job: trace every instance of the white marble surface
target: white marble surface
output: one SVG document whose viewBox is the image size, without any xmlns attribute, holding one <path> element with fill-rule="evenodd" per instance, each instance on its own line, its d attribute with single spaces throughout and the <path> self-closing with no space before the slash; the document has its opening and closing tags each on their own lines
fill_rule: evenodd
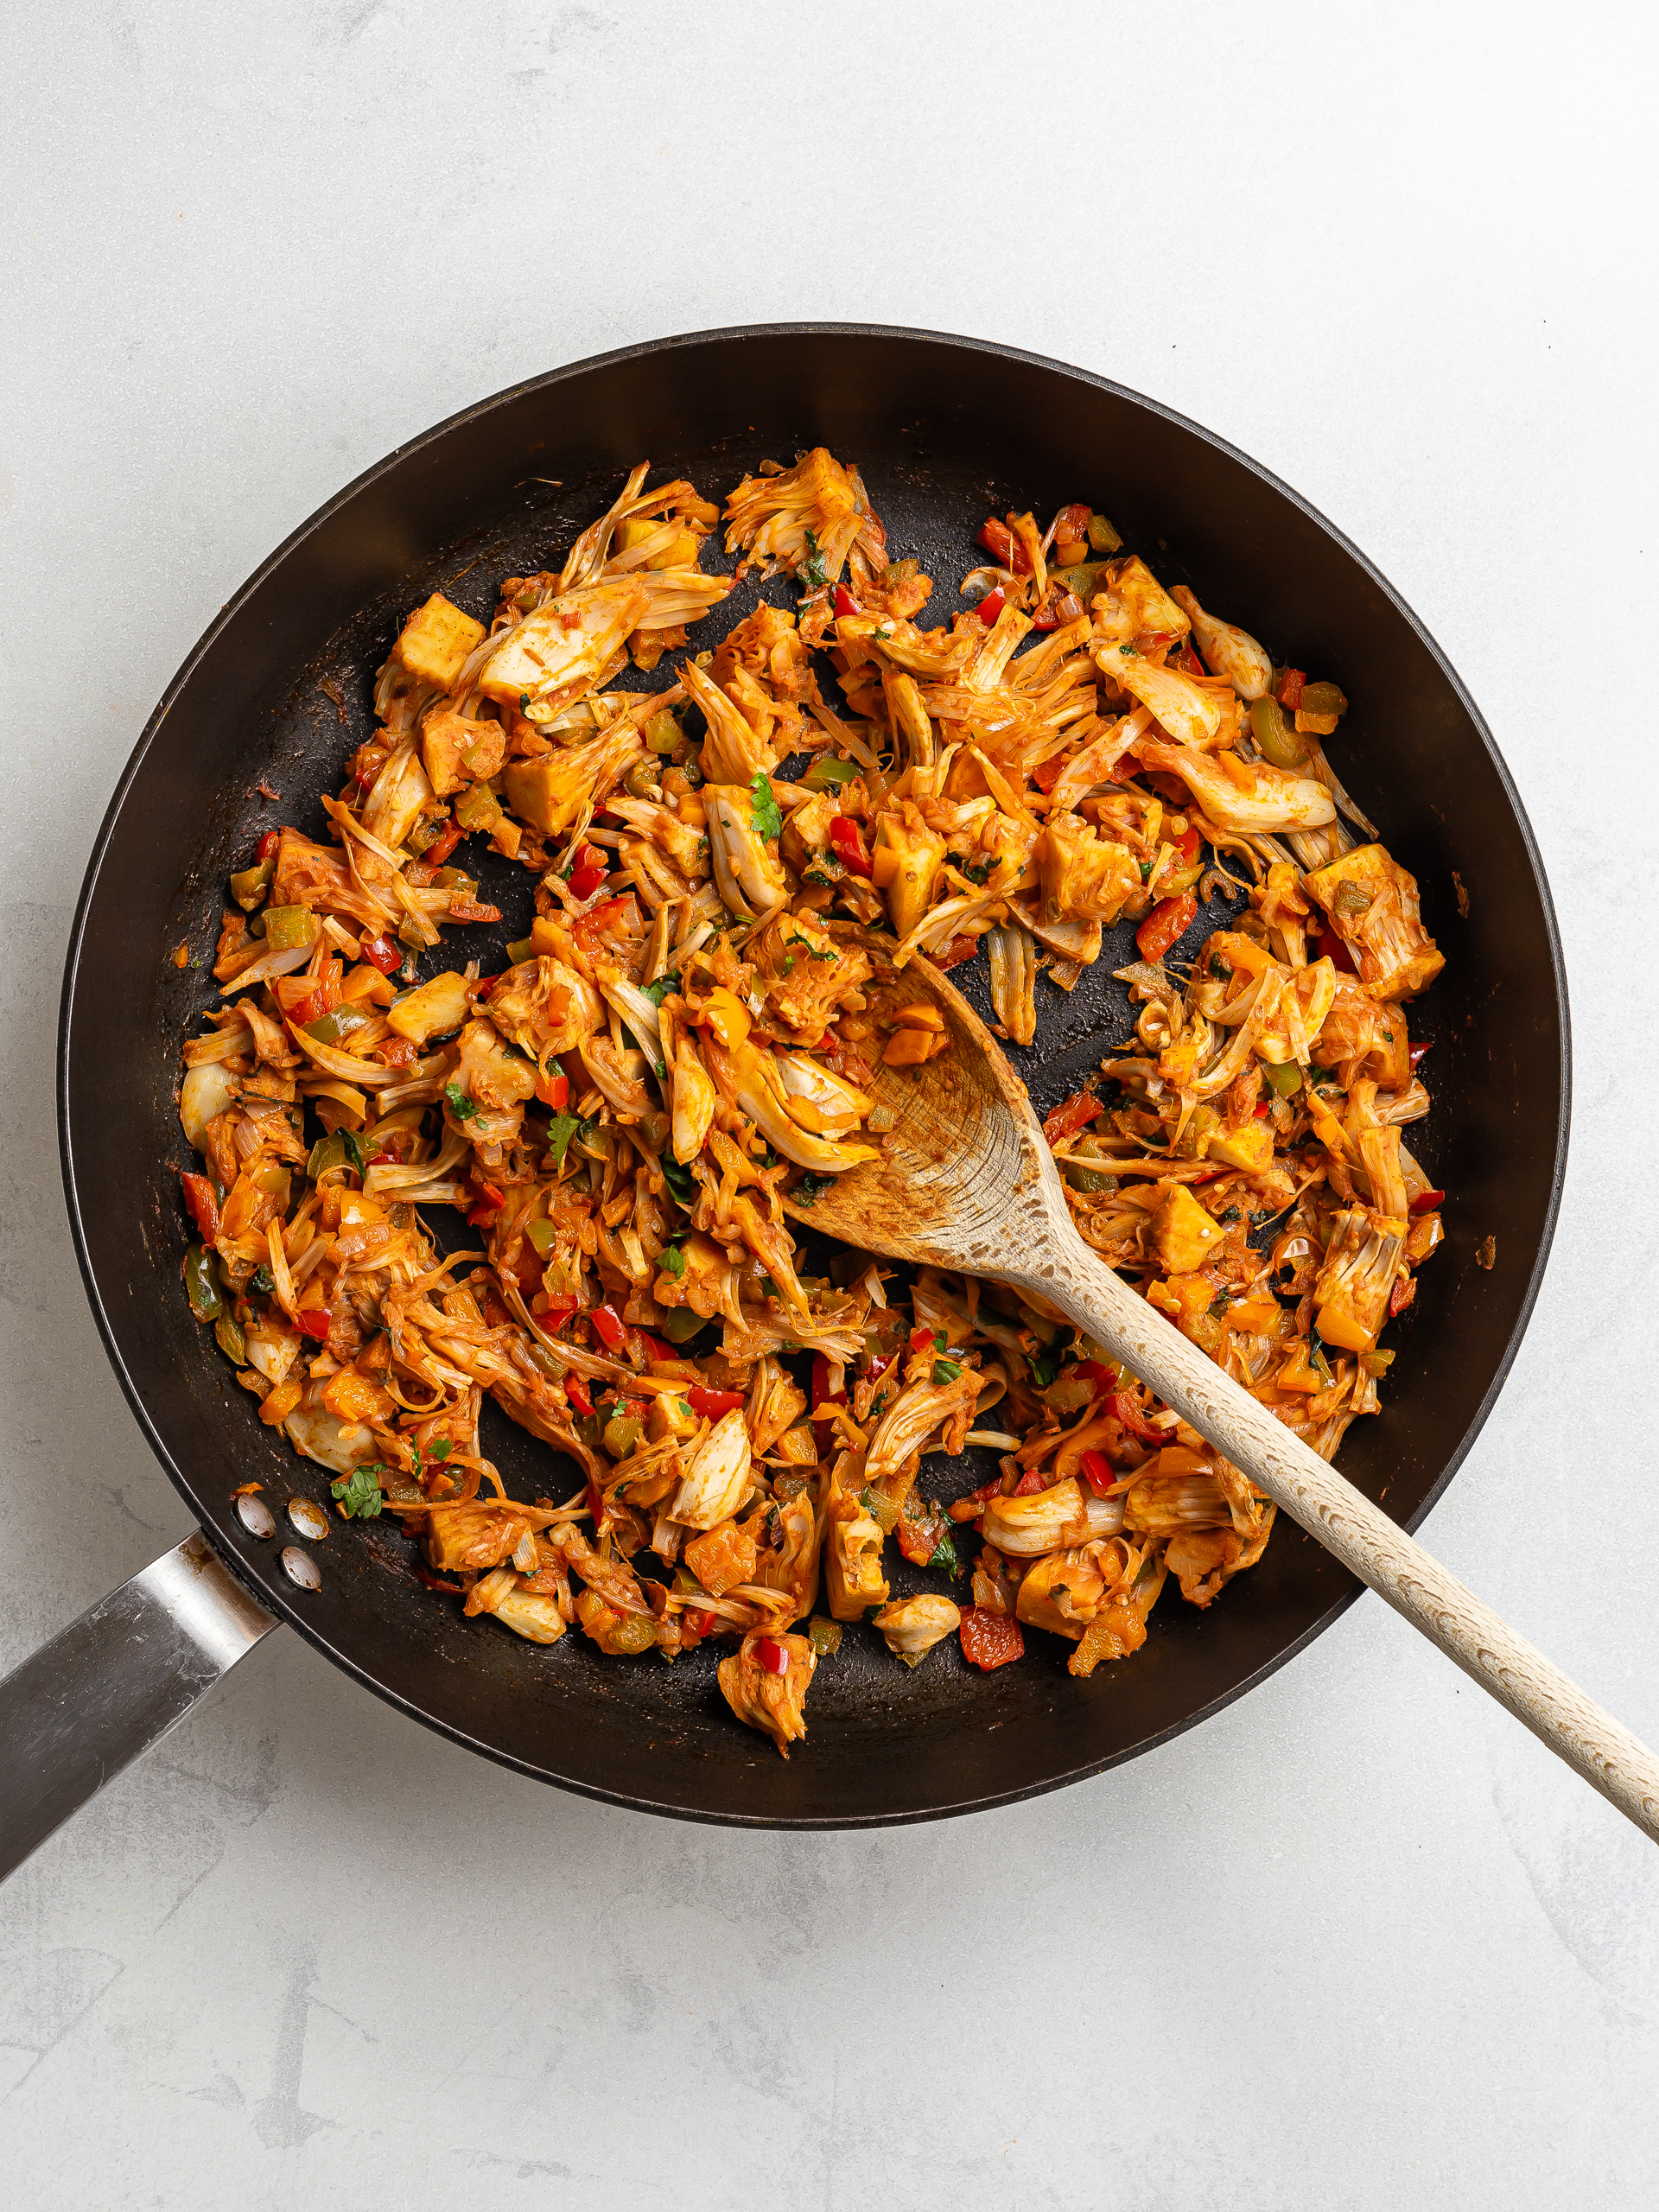
<svg viewBox="0 0 1659 2212">
<path fill-rule="evenodd" d="M 154 699 L 217 606 L 300 518 L 399 439 L 518 377 L 620 343 L 724 322 L 817 315 L 933 325 L 1007 340 L 1103 371 L 1212 425 L 1295 484 L 1376 556 L 1442 641 L 1492 721 L 1538 830 L 1559 900 L 1577 1022 L 1578 1109 L 1566 1207 L 1539 1313 L 1500 1408 L 1426 1534 L 1446 1559 L 1649 1740 L 1659 1738 L 1654 1481 L 1641 1411 L 1653 1372 L 1654 1202 L 1636 1144 L 1650 1116 L 1654 987 L 1637 934 L 1652 865 L 1653 562 L 1651 10 L 1510 5 L 1023 10 L 1001 5 L 435 4 L 435 0 L 95 0 L 75 16 L 28 0 L 10 9 L 4 184 L 7 861 L 3 899 L 4 1664 L 186 1531 L 185 1512 L 134 1431 L 85 1313 L 59 1198 L 50 1070 L 61 945 L 94 825 Z M 630 2202 L 701 2211 L 751 2197 L 814 2206 L 1551 2207 L 1639 2199 L 1659 2183 L 1659 1854 L 1370 1599 L 1293 1666 L 1202 1730 L 1092 1785 L 961 1825 L 784 1840 L 660 1823 L 561 1796 L 465 1757 L 356 1690 L 291 1636 L 273 1637 L 204 1710 L 0 1891 L 0 2081 L 8 2202 L 33 2208 L 405 2208 Z"/>
</svg>

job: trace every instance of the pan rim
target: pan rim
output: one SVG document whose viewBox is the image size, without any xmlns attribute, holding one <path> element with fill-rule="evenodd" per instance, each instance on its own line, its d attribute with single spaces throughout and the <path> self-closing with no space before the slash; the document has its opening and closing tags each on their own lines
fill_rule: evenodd
<svg viewBox="0 0 1659 2212">
<path fill-rule="evenodd" d="M 1427 1492 L 1402 1525 L 1414 1533 L 1437 1503 L 1480 1434 L 1510 1375 L 1535 1310 L 1559 1218 L 1570 1139 L 1573 1058 L 1568 991 L 1557 916 L 1535 836 L 1516 785 L 1483 715 L 1433 635 L 1392 584 L 1353 541 L 1292 486 L 1230 442 L 1160 401 L 1087 369 L 995 340 L 906 326 L 814 321 L 732 326 L 677 334 L 593 355 L 522 380 L 461 410 L 389 451 L 321 505 L 285 537 L 222 606 L 183 660 L 148 720 L 118 780 L 93 842 L 69 931 L 61 988 L 56 1052 L 57 1128 L 65 1202 L 78 1268 L 104 1349 L 141 1432 L 200 1528 L 189 1484 L 153 1420 L 124 1357 L 91 1259 L 75 1175 L 69 1108 L 70 1046 L 76 986 L 92 904 L 126 798 L 172 708 L 222 632 L 297 549 L 367 488 L 414 455 L 499 410 L 576 377 L 690 347 L 774 338 L 856 338 L 930 344 L 1039 368 L 1129 403 L 1202 442 L 1264 483 L 1323 532 L 1387 600 L 1432 658 L 1484 747 L 1519 831 L 1543 919 L 1559 1031 L 1559 1103 L 1548 1192 L 1537 1248 L 1513 1325 L 1488 1388 Z M 465 1749 L 542 1783 L 630 1810 L 715 1826 L 800 1831 L 896 1827 L 996 1809 L 1083 1782 L 1160 1748 L 1247 1694 L 1321 1636 L 1362 1592 L 1357 1581 L 1272 1657 L 1204 1706 L 1130 1746 L 1034 1781 L 957 1802 L 906 1810 L 803 1815 L 745 1813 L 670 1803 L 552 1773 L 432 1714 L 329 1643 L 283 1592 L 247 1585 L 329 1661 L 392 1707 Z M 238 1560 L 203 1528 L 217 1554 L 241 1580 Z"/>
</svg>

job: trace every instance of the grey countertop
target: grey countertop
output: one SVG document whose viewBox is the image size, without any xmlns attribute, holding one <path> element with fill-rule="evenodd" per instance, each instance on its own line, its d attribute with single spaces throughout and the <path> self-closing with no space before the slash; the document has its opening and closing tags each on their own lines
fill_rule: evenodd
<svg viewBox="0 0 1659 2212">
<path fill-rule="evenodd" d="M 1659 1738 L 1652 1590 L 1659 1509 L 1639 1410 L 1654 1373 L 1655 1204 L 1637 1140 L 1650 1110 L 1655 975 L 1635 925 L 1654 861 L 1653 558 L 1651 10 L 1518 6 L 1020 10 L 970 1 L 820 9 L 303 0 L 270 9 L 99 0 L 74 17 L 29 0 L 12 9 L 5 201 L 3 1007 L 4 1664 L 188 1529 L 124 1407 L 83 1304 L 58 1191 L 51 1068 L 61 948 L 93 830 L 152 702 L 217 607 L 296 521 L 400 439 L 517 378 L 627 341 L 728 322 L 824 316 L 957 328 L 1066 358 L 1167 401 L 1261 458 L 1357 539 L 1420 612 L 1482 702 L 1523 793 L 1555 887 L 1573 996 L 1578 1109 L 1561 1226 L 1536 1316 L 1500 1406 L 1424 1535 L 1446 1561 L 1649 1742 Z M 204 1709 L 0 1891 L 0 2083 L 10 2201 L 37 2209 L 562 2204 L 1023 2206 L 1550 2208 L 1642 2197 L 1659 2183 L 1659 1855 L 1370 1598 L 1291 1666 L 1201 1729 L 1098 1781 L 990 1816 L 893 1833 L 785 1838 L 666 1824 L 557 1795 L 463 1755 L 360 1692 L 292 1636 L 272 1637 Z"/>
</svg>

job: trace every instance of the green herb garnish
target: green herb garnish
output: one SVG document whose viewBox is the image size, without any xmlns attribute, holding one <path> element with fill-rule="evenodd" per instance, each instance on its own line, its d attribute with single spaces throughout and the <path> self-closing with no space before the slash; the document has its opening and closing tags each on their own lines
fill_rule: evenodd
<svg viewBox="0 0 1659 2212">
<path fill-rule="evenodd" d="M 383 1496 L 377 1475 L 385 1470 L 381 1466 L 362 1465 L 353 1469 L 349 1475 L 331 1483 L 331 1491 L 347 1517 L 371 1518 L 378 1516 L 383 1510 Z"/>
<path fill-rule="evenodd" d="M 484 1109 L 480 1107 L 460 1088 L 459 1084 L 452 1081 L 445 1086 L 445 1096 L 456 1117 L 463 1122 L 484 1118 Z"/>
<path fill-rule="evenodd" d="M 765 840 L 770 841 L 780 838 L 783 826 L 781 814 L 771 782 L 764 772 L 759 772 L 752 779 L 749 787 L 752 801 L 751 814 L 752 826 L 756 835 Z"/>
</svg>

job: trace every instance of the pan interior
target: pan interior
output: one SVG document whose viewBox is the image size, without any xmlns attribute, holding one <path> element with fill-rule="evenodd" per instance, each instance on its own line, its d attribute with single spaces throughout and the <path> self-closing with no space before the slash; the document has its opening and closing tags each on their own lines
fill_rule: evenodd
<svg viewBox="0 0 1659 2212">
<path fill-rule="evenodd" d="M 1451 1196 L 1447 1241 L 1395 1333 L 1382 1414 L 1351 1431 L 1342 1470 L 1409 1526 L 1421 1517 L 1473 1439 L 1524 1327 L 1553 1219 L 1566 1128 L 1566 1026 L 1552 916 L 1522 815 L 1478 718 L 1421 629 L 1349 547 L 1251 464 L 1132 395 L 1027 357 L 911 334 L 793 330 L 714 334 L 569 370 L 489 403 L 394 456 L 300 531 L 225 612 L 158 709 L 114 802 L 88 877 L 66 979 L 62 1080 L 65 1178 L 90 1293 L 123 1384 L 162 1461 L 221 1548 L 260 1593 L 366 1684 L 466 1744 L 564 1785 L 695 1818 L 810 1825 L 927 1818 L 1051 1787 L 1141 1751 L 1232 1697 L 1324 1625 L 1357 1586 L 1282 1516 L 1264 1560 L 1204 1613 L 1166 1597 L 1137 1656 L 1074 1682 L 1059 1641 L 1033 1633 L 1024 1663 L 982 1678 L 948 1642 L 912 1673 L 858 1629 L 817 1674 L 807 1738 L 787 1764 L 726 1712 L 709 1646 L 677 1662 L 605 1659 L 579 1634 L 541 1649 L 423 1589 L 409 1546 L 385 1522 L 341 1527 L 319 1548 L 322 1592 L 301 1599 L 229 1510 L 236 1483 L 327 1501 L 326 1471 L 272 1441 L 182 1299 L 177 1169 L 193 1163 L 176 1121 L 177 1046 L 205 1003 L 224 881 L 264 828 L 285 820 L 321 836 L 317 798 L 371 727 L 372 681 L 404 613 L 435 589 L 487 620 L 502 576 L 551 567 L 638 459 L 721 497 L 747 468 L 821 442 L 860 465 L 895 557 L 915 554 L 937 585 L 923 620 L 946 620 L 985 514 L 1090 499 L 1160 573 L 1261 637 L 1276 658 L 1340 681 L 1351 701 L 1332 764 L 1421 889 L 1425 918 L 1448 967 L 1411 1018 L 1435 1104 L 1413 1148 Z M 1136 956 L 1125 925 L 1071 995 L 1039 982 L 1038 1046 L 1010 1052 L 1040 1112 L 1072 1090 L 1130 1025 L 1114 969 Z M 425 970 L 477 954 L 487 974 L 528 926 L 532 879 L 491 855 L 480 874 L 504 922 L 450 933 Z M 570 1466 L 488 1408 L 486 1441 L 513 1495 L 569 1494 Z M 995 1471 L 990 1454 L 924 1465 L 928 1493 L 956 1496 Z M 742 584 L 704 627 L 714 634 L 764 596 L 792 603 L 783 582 Z M 988 1012 L 983 961 L 952 976 Z M 893 1587 L 938 1586 L 898 1561 Z M 182 940 L 193 963 L 180 972 L 165 956 Z"/>
</svg>

